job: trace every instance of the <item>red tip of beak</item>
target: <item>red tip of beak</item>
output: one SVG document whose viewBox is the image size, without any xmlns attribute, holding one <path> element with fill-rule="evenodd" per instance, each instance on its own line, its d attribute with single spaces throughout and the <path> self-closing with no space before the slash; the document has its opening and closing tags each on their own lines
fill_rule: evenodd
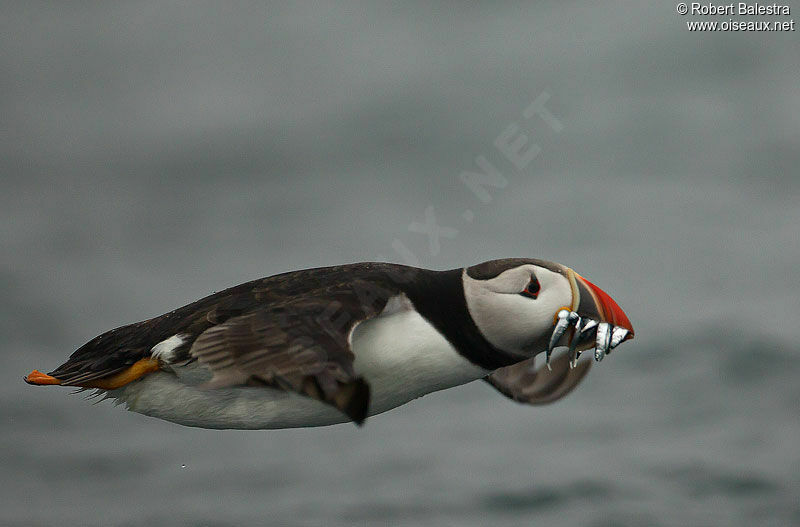
<svg viewBox="0 0 800 527">
<path fill-rule="evenodd" d="M 602 314 L 606 322 L 625 328 L 630 332 L 626 339 L 632 339 L 634 335 L 634 331 L 631 322 L 618 304 L 604 291 L 583 277 L 578 275 L 582 282 L 589 288 L 596 298 L 598 306 L 603 312 Z"/>
</svg>

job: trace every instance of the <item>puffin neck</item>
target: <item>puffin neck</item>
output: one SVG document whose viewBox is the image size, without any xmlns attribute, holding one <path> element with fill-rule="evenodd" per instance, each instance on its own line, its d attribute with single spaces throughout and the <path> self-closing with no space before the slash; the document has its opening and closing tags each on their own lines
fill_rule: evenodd
<svg viewBox="0 0 800 527">
<path fill-rule="evenodd" d="M 480 332 L 469 313 L 464 293 L 462 277 L 463 269 L 454 269 L 446 271 L 425 271 L 419 275 L 413 284 L 406 284 L 406 293 L 418 312 L 446 337 L 460 354 L 476 365 L 487 370 L 493 370 L 520 362 L 523 358 L 501 350 L 493 346 Z"/>
</svg>

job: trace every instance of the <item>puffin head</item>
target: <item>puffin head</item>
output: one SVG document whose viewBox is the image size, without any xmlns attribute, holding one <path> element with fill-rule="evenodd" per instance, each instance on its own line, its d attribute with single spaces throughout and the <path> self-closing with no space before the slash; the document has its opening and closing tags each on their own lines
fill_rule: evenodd
<svg viewBox="0 0 800 527">
<path fill-rule="evenodd" d="M 595 360 L 601 360 L 605 354 L 625 340 L 633 338 L 634 331 L 630 321 L 616 302 L 606 293 L 568 267 L 557 263 L 535 259 L 514 258 L 489 261 L 464 269 L 462 275 L 465 298 L 469 312 L 476 326 L 489 343 L 503 351 L 529 358 L 545 350 L 549 361 L 550 354 L 555 346 L 569 346 L 575 362 L 581 351 L 595 347 Z"/>
</svg>

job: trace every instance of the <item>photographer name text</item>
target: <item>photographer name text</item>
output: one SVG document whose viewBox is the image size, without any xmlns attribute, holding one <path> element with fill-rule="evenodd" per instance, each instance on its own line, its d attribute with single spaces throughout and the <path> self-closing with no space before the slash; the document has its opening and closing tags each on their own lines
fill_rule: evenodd
<svg viewBox="0 0 800 527">
<path fill-rule="evenodd" d="M 785 16 L 791 14 L 791 10 L 789 5 L 772 4 L 749 3 L 739 2 L 741 3 L 720 4 L 692 2 L 689 6 L 688 13 L 681 14 L 702 15 L 776 15 Z"/>
</svg>

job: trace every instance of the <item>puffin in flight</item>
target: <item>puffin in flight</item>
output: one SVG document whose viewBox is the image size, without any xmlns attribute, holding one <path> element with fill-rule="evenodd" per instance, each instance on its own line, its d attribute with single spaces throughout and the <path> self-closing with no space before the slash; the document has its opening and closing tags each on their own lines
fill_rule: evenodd
<svg viewBox="0 0 800 527">
<path fill-rule="evenodd" d="M 135 412 L 190 426 L 220 429 L 270 429 L 329 425 L 351 421 L 359 425 L 369 416 L 384 412 L 429 393 L 482 379 L 511 399 L 533 405 L 551 403 L 569 393 L 588 372 L 592 361 L 577 361 L 581 351 L 593 348 L 596 361 L 634 334 L 629 318 L 609 295 L 568 267 L 539 259 L 512 258 L 495 260 L 465 268 L 437 271 L 386 263 L 359 263 L 290 272 L 248 282 L 216 293 L 158 317 L 110 330 L 87 342 L 49 375 L 34 370 L 23 379 L 32 385 L 58 385 L 92 389 Z M 535 368 L 534 356 L 544 352 L 546 365 Z M 551 358 L 554 347 L 567 346 L 567 352 Z"/>
</svg>

